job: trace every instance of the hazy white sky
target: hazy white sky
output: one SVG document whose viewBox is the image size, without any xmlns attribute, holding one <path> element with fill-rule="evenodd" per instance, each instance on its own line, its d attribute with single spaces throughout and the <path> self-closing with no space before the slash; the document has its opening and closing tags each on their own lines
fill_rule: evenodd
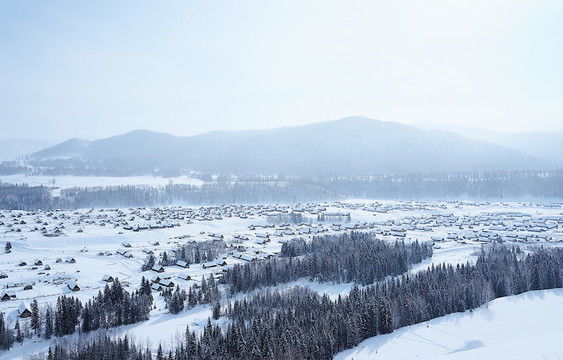
<svg viewBox="0 0 563 360">
<path fill-rule="evenodd" d="M 406 1 L 259 1 L 4 1 L 0 3 L 0 138 L 42 138 L 56 141 L 74 137 L 93 139 L 114 135 L 141 128 L 181 135 L 190 135 L 218 129 L 231 130 L 296 125 L 358 115 L 406 123 L 427 121 L 510 131 L 563 131 L 563 1 L 536 0 Z"/>
</svg>

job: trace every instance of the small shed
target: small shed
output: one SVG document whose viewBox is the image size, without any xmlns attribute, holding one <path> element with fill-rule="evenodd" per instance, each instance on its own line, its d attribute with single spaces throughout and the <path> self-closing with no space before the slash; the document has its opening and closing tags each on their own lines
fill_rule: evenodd
<svg viewBox="0 0 563 360">
<path fill-rule="evenodd" d="M 108 282 L 107 283 L 115 281 L 113 280 L 115 279 L 111 276 L 107 274 L 105 274 L 104 276 L 103 274 L 102 281 Z"/>
<path fill-rule="evenodd" d="M 25 285 L 23 289 L 25 290 L 29 290 L 33 289 L 33 288 L 32 284 L 29 283 L 25 284 Z"/>
</svg>

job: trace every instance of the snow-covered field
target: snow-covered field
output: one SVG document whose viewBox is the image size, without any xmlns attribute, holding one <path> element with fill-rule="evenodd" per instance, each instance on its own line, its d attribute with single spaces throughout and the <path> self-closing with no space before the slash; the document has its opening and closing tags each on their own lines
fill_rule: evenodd
<svg viewBox="0 0 563 360">
<path fill-rule="evenodd" d="M 227 245 L 242 245 L 244 254 L 260 259 L 279 252 L 283 242 L 295 237 L 309 239 L 316 234 L 329 234 L 356 231 L 369 231 L 386 240 L 431 241 L 435 243 L 433 257 L 412 268 L 412 272 L 424 270 L 432 264 L 474 262 L 481 245 L 497 238 L 524 246 L 563 246 L 563 211 L 561 204 L 539 203 L 412 202 L 372 201 L 355 200 L 344 202 L 286 205 L 230 205 L 210 207 L 171 207 L 118 209 L 89 209 L 62 211 L 0 211 L 0 273 L 5 273 L 7 278 L 0 279 L 0 291 L 12 292 L 15 298 L 0 303 L 0 312 L 7 314 L 13 323 L 18 317 L 17 309 L 21 302 L 37 299 L 40 304 L 54 304 L 58 296 L 65 294 L 76 296 L 83 301 L 89 299 L 105 286 L 102 277 L 107 274 L 120 279 L 129 291 L 138 288 L 142 277 L 151 278 L 154 272 L 140 270 L 148 251 L 153 251 L 157 259 L 163 251 L 170 252 L 187 241 L 203 241 L 222 236 Z M 535 337 L 534 319 L 544 323 L 542 316 L 523 316 L 524 313 L 563 305 L 563 292 L 553 291 L 497 300 L 488 308 L 433 320 L 427 324 L 411 327 L 423 332 L 408 338 L 411 330 L 401 329 L 389 335 L 367 340 L 351 352 L 340 354 L 349 358 L 373 358 L 394 348 L 406 352 L 392 352 L 381 358 L 411 358 L 418 354 L 424 358 L 443 356 L 456 357 L 486 351 L 503 351 L 513 339 L 514 346 L 522 344 L 517 340 L 526 334 L 537 345 L 543 341 L 556 345 L 554 329 L 545 318 L 545 336 Z M 126 333 L 156 349 L 159 343 L 170 347 L 188 324 L 192 330 L 202 329 L 211 313 L 210 307 L 199 306 L 176 315 L 169 314 L 161 297 L 155 291 L 156 306 L 147 322 L 127 326 L 114 330 L 119 334 Z M 222 272 L 217 268 L 204 268 L 198 263 L 186 269 L 170 265 L 165 271 L 179 287 L 188 287 L 205 275 Z M 25 341 L 0 357 L 14 360 L 48 347 L 49 342 L 37 339 Z M 304 279 L 294 283 L 309 286 L 315 291 L 335 297 L 347 294 L 353 284 L 318 284 Z M 503 336 L 509 331 L 516 331 L 516 326 L 494 323 L 510 317 L 504 311 L 514 311 L 530 331 L 522 331 L 512 336 Z M 304 216 L 301 224 L 272 224 L 271 217 L 295 212 Z M 226 258 L 227 266 L 243 262 L 236 252 L 229 252 Z M 425 329 L 452 334 L 431 340 Z M 81 287 L 80 291 L 73 292 L 65 285 L 69 278 Z M 466 332 L 447 332 L 444 327 L 453 327 L 457 321 Z M 11 253 L 3 254 L 3 247 L 8 240 L 12 245 Z M 176 277 L 187 272 L 195 280 L 185 281 Z M 409 339 L 420 340 L 420 347 L 405 343 Z M 479 336 L 468 331 L 485 327 Z M 330 220 L 318 221 L 319 215 L 324 215 Z M 32 284 L 32 290 L 23 290 L 26 284 Z M 128 252 L 132 257 L 124 257 L 120 252 Z M 350 222 L 345 222 L 346 214 L 350 214 Z M 393 348 L 396 341 L 404 344 Z M 461 349 L 472 351 L 454 352 Z"/>
<path fill-rule="evenodd" d="M 390 334 L 378 336 L 365 340 L 356 347 L 338 354 L 335 358 L 339 360 L 388 359 L 446 359 L 450 360 L 497 359 L 563 359 L 563 288 L 552 290 L 534 291 L 515 296 L 496 299 L 472 312 L 456 313 L 411 326 L 399 329 Z"/>
<path fill-rule="evenodd" d="M 23 174 L 17 174 L 13 175 L 4 175 L 0 176 L 0 181 L 4 183 L 17 184 L 21 184 L 25 183 L 31 186 L 45 186 L 62 189 L 77 187 L 100 187 L 126 185 L 146 185 L 156 187 L 167 185 L 171 183 L 176 184 L 182 184 L 198 186 L 202 185 L 204 181 L 183 176 L 167 178 L 163 177 L 149 176 L 117 177 L 91 176 L 47 176 L 43 175 L 35 176 L 27 176 Z"/>
</svg>

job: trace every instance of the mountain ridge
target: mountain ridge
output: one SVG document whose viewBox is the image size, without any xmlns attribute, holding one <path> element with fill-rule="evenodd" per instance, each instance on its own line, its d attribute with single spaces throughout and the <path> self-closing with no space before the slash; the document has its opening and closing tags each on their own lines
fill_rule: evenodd
<svg viewBox="0 0 563 360">
<path fill-rule="evenodd" d="M 34 160 L 43 160 L 55 157 L 62 158 L 70 157 L 84 161 L 103 162 L 108 166 L 145 166 L 149 168 L 169 167 L 216 173 L 239 173 L 305 175 L 370 175 L 396 173 L 413 173 L 459 171 L 525 170 L 545 170 L 554 168 L 550 163 L 508 148 L 480 140 L 474 140 L 446 131 L 422 129 L 413 126 L 361 117 L 348 117 L 343 119 L 267 130 L 224 131 L 207 133 L 188 137 L 181 137 L 165 133 L 157 133 L 146 130 L 136 130 L 128 133 L 94 141 L 71 140 L 31 155 Z"/>
</svg>

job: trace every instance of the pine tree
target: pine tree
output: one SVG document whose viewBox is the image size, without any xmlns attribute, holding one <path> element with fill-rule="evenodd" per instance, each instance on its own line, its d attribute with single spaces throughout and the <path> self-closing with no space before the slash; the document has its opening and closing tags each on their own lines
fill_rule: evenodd
<svg viewBox="0 0 563 360">
<path fill-rule="evenodd" d="M 47 340 L 51 338 L 53 334 L 53 322 L 52 318 L 51 309 L 50 307 L 47 307 L 45 315 L 45 329 L 44 336 Z"/>
<path fill-rule="evenodd" d="M 160 343 L 157 353 L 156 360 L 164 360 L 163 349 L 162 351 L 162 346 Z"/>
<path fill-rule="evenodd" d="M 19 320 L 17 320 L 15 326 L 14 330 L 16 335 L 16 341 L 20 343 L 23 343 L 23 336 L 20 325 Z"/>
<path fill-rule="evenodd" d="M 221 305 L 219 301 L 217 301 L 213 308 L 213 311 L 212 315 L 215 320 L 217 320 L 220 318 L 221 314 Z"/>
<path fill-rule="evenodd" d="M 34 299 L 31 305 L 31 313 L 32 311 L 31 320 L 31 329 L 34 330 L 35 334 L 39 336 L 40 336 L 41 330 L 41 325 L 39 309 L 38 303 L 36 299 Z"/>
</svg>

